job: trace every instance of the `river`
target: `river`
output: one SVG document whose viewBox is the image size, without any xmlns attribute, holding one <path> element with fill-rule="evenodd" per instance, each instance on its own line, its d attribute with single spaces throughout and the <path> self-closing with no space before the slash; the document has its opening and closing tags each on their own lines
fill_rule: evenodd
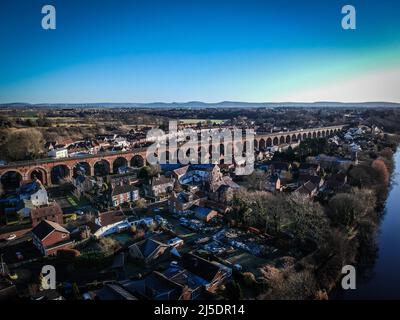
<svg viewBox="0 0 400 320">
<path fill-rule="evenodd" d="M 400 299 L 400 150 L 398 150 L 394 156 L 395 164 L 395 168 L 392 179 L 391 189 L 385 205 L 385 211 L 381 223 L 377 239 L 379 250 L 377 259 L 367 279 L 363 277 L 357 277 L 357 286 L 355 290 L 340 290 L 331 298 L 342 300 L 369 299 Z"/>
</svg>

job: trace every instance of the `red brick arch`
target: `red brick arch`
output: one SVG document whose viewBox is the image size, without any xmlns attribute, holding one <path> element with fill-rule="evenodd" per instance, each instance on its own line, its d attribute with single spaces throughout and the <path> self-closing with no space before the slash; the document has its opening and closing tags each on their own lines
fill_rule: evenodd
<svg viewBox="0 0 400 320">
<path fill-rule="evenodd" d="M 33 175 L 35 172 L 36 171 L 40 172 L 41 173 L 41 177 L 36 177 L 45 185 L 47 185 L 49 182 L 49 174 L 47 170 L 43 167 L 42 166 L 38 166 L 29 170 L 27 174 L 29 180 L 31 180 L 34 178 Z"/>
</svg>

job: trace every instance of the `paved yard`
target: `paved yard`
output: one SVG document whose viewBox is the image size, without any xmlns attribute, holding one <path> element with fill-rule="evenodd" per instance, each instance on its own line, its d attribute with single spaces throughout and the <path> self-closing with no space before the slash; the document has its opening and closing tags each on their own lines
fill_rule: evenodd
<svg viewBox="0 0 400 320">
<path fill-rule="evenodd" d="M 253 255 L 247 252 L 237 249 L 236 249 L 234 253 L 230 254 L 228 258 L 226 258 L 227 261 L 233 264 L 240 264 L 242 267 L 244 272 L 248 271 L 254 273 L 256 276 L 258 273 L 258 268 L 270 262 L 268 259 L 261 258 Z"/>
</svg>

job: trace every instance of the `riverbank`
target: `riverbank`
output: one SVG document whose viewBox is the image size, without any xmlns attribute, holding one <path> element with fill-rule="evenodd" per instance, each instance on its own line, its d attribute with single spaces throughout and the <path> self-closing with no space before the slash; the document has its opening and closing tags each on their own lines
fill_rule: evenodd
<svg viewBox="0 0 400 320">
<path fill-rule="evenodd" d="M 379 230 L 376 235 L 377 252 L 375 260 L 368 266 L 364 266 L 357 269 L 356 290 L 343 290 L 339 288 L 333 291 L 331 295 L 331 299 L 346 300 L 369 299 L 400 299 L 400 258 L 398 254 L 398 247 L 400 244 L 400 180 L 400 150 L 397 150 L 394 156 L 394 168 L 392 175 L 390 192 L 384 207 L 383 214 L 380 223 Z"/>
</svg>

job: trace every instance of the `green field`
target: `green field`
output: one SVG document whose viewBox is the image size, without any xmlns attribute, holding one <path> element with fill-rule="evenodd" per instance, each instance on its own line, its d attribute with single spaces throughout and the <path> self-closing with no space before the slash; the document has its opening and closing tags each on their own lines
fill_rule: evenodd
<svg viewBox="0 0 400 320">
<path fill-rule="evenodd" d="M 47 117 L 47 119 L 55 121 L 70 121 L 68 122 L 74 121 L 78 121 L 82 120 L 76 117 Z M 18 117 L 10 117 L 14 119 L 20 118 L 24 120 L 37 120 L 40 118 L 36 116 L 22 116 Z"/>
<path fill-rule="evenodd" d="M 215 119 L 182 119 L 178 122 L 185 124 L 198 124 L 196 123 L 201 122 L 203 123 L 209 121 L 210 121 L 214 124 L 220 124 L 226 121 L 227 120 Z"/>
</svg>

